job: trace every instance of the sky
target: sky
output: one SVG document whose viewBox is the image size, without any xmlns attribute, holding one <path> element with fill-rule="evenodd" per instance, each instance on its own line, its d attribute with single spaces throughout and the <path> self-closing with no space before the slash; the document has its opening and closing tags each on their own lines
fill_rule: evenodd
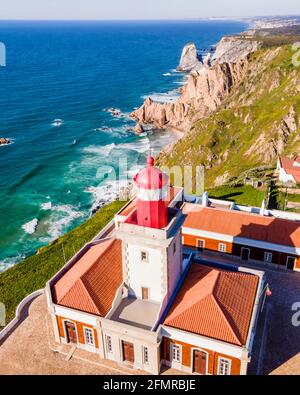
<svg viewBox="0 0 300 395">
<path fill-rule="evenodd" d="M 172 19 L 178 19 L 214 17 L 238 17 L 272 15 L 300 15 L 300 0 L 253 0 L 249 1 L 235 0 L 120 0 L 0 0 L 0 19 L 102 19 Z"/>
</svg>

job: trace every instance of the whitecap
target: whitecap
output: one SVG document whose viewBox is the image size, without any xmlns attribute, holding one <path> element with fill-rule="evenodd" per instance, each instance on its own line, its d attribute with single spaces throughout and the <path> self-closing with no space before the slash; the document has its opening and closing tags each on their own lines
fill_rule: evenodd
<svg viewBox="0 0 300 395">
<path fill-rule="evenodd" d="M 39 219 L 35 218 L 34 219 L 28 222 L 23 225 L 22 224 L 22 228 L 27 234 L 31 235 L 35 233 L 38 224 L 38 220 Z"/>
<path fill-rule="evenodd" d="M 103 155 L 101 156 L 107 157 L 111 152 L 116 145 L 114 143 L 103 146 L 89 146 L 84 148 L 83 151 L 83 152 L 91 154 Z"/>
<path fill-rule="evenodd" d="M 149 151 L 150 151 L 151 147 L 149 138 L 147 137 L 143 137 L 135 142 L 125 143 L 120 144 L 116 146 L 116 149 L 123 149 L 136 151 L 140 153 L 145 153 Z"/>
<path fill-rule="evenodd" d="M 84 214 L 76 209 L 73 205 L 57 205 L 52 207 L 52 211 L 53 213 L 49 220 L 45 223 L 49 226 L 47 231 L 51 238 L 55 239 L 62 235 L 66 227 L 71 224 L 73 220 L 77 219 L 83 216 Z"/>
<path fill-rule="evenodd" d="M 168 72 L 166 73 L 164 73 L 163 76 L 167 77 L 172 76 L 172 73 Z"/>
<path fill-rule="evenodd" d="M 3 272 L 8 269 L 12 267 L 18 263 L 23 259 L 25 259 L 25 256 L 23 255 L 18 255 L 18 256 L 6 258 L 2 260 L 0 260 L 0 273 Z"/>
<path fill-rule="evenodd" d="M 180 94 L 178 90 L 176 89 L 165 93 L 153 93 L 149 95 L 142 96 L 143 99 L 145 100 L 150 97 L 154 102 L 161 103 L 175 103 L 178 99 L 180 96 Z"/>
<path fill-rule="evenodd" d="M 61 119 L 56 119 L 52 122 L 52 126 L 57 127 L 61 126 L 63 124 L 63 120 Z"/>
<path fill-rule="evenodd" d="M 41 207 L 42 210 L 51 210 L 52 208 L 52 203 L 50 202 L 45 202 L 47 203 L 42 203 L 40 207 Z"/>
</svg>

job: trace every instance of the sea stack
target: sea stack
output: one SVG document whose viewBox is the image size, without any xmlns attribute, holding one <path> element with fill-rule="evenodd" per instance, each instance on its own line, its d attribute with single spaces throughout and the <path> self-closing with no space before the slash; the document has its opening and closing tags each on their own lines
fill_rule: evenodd
<svg viewBox="0 0 300 395">
<path fill-rule="evenodd" d="M 0 145 L 6 145 L 10 144 L 10 140 L 6 138 L 2 137 L 2 139 L 0 136 Z"/>
<path fill-rule="evenodd" d="M 177 71 L 182 72 L 189 72 L 195 69 L 201 68 L 203 65 L 202 59 L 201 58 L 198 54 L 197 49 L 195 43 L 187 43 L 183 49 L 179 65 L 177 68 Z"/>
</svg>

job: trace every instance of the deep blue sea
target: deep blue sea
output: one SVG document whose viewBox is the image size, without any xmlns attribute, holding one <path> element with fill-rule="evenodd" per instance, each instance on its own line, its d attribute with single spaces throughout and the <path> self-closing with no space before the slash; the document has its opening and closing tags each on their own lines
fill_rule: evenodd
<svg viewBox="0 0 300 395">
<path fill-rule="evenodd" d="M 240 32 L 247 28 L 244 23 L 230 21 L 184 22 L 6 22 L 0 21 L 0 41 L 7 46 L 7 67 L 0 67 L 0 137 L 8 137 L 14 143 L 0 147 L 0 272 L 80 223 L 89 217 L 94 208 L 114 198 L 116 191 L 111 176 L 113 167 L 117 171 L 119 158 L 127 158 L 129 175 L 133 175 L 144 162 L 151 148 L 155 153 L 178 137 L 175 133 L 152 130 L 138 137 L 130 129 L 135 125 L 128 117 L 129 113 L 143 102 L 145 97 L 151 96 L 157 100 L 174 100 L 185 76 L 174 71 L 178 64 L 183 46 L 192 40 L 200 49 L 216 44 L 223 35 Z M 119 116 L 115 117 L 103 109 L 119 108 Z"/>
</svg>

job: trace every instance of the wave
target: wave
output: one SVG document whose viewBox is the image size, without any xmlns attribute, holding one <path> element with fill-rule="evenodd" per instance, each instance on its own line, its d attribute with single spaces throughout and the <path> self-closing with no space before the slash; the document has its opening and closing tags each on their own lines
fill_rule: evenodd
<svg viewBox="0 0 300 395">
<path fill-rule="evenodd" d="M 13 257 L 9 257 L 2 260 L 0 260 L 0 273 L 5 271 L 10 268 L 14 266 L 18 263 L 23 259 L 25 259 L 25 255 L 20 255 Z"/>
<path fill-rule="evenodd" d="M 115 147 L 116 146 L 115 143 L 113 143 L 103 146 L 89 146 L 84 148 L 83 151 L 84 153 L 101 155 L 105 157 L 107 157 Z"/>
<path fill-rule="evenodd" d="M 52 209 L 52 214 L 50 218 L 46 223 L 48 226 L 47 232 L 51 238 L 51 239 L 55 239 L 59 237 L 63 234 L 65 229 L 71 224 L 73 220 L 77 219 L 84 216 L 84 214 L 76 209 L 76 207 L 69 205 L 55 205 L 57 206 L 52 206 L 51 211 Z"/>
<path fill-rule="evenodd" d="M 164 93 L 153 93 L 149 95 L 145 95 L 141 98 L 145 100 L 150 97 L 154 102 L 161 103 L 173 103 L 177 101 L 180 95 L 180 94 L 177 89 Z"/>
<path fill-rule="evenodd" d="M 150 151 L 151 147 L 150 141 L 148 137 L 144 137 L 135 142 L 125 143 L 124 143 L 116 145 L 115 149 L 126 150 L 131 150 L 135 151 L 139 153 L 145 153 L 148 151 Z"/>
<path fill-rule="evenodd" d="M 40 206 L 42 210 L 47 210 L 45 211 L 50 210 L 52 209 L 52 203 L 50 202 L 45 202 L 47 203 L 42 203 L 41 206 Z"/>
<path fill-rule="evenodd" d="M 92 194 L 93 198 L 93 204 L 91 210 L 93 212 L 104 206 L 106 204 L 110 202 L 120 198 L 123 189 L 128 187 L 129 183 L 129 180 L 125 179 L 124 180 L 112 181 L 107 182 L 103 185 L 97 186 L 91 186 L 85 189 L 85 192 Z"/>
<path fill-rule="evenodd" d="M 164 73 L 163 76 L 168 77 L 172 76 L 172 73 L 168 72 L 166 73 Z"/>
<path fill-rule="evenodd" d="M 55 119 L 52 123 L 51 125 L 54 127 L 59 127 L 65 122 L 61 119 Z"/>
<path fill-rule="evenodd" d="M 37 218 L 34 218 L 34 219 L 28 222 L 23 225 L 22 224 L 22 228 L 25 232 L 26 233 L 30 235 L 34 234 L 38 225 L 38 221 L 39 222 Z"/>
</svg>

